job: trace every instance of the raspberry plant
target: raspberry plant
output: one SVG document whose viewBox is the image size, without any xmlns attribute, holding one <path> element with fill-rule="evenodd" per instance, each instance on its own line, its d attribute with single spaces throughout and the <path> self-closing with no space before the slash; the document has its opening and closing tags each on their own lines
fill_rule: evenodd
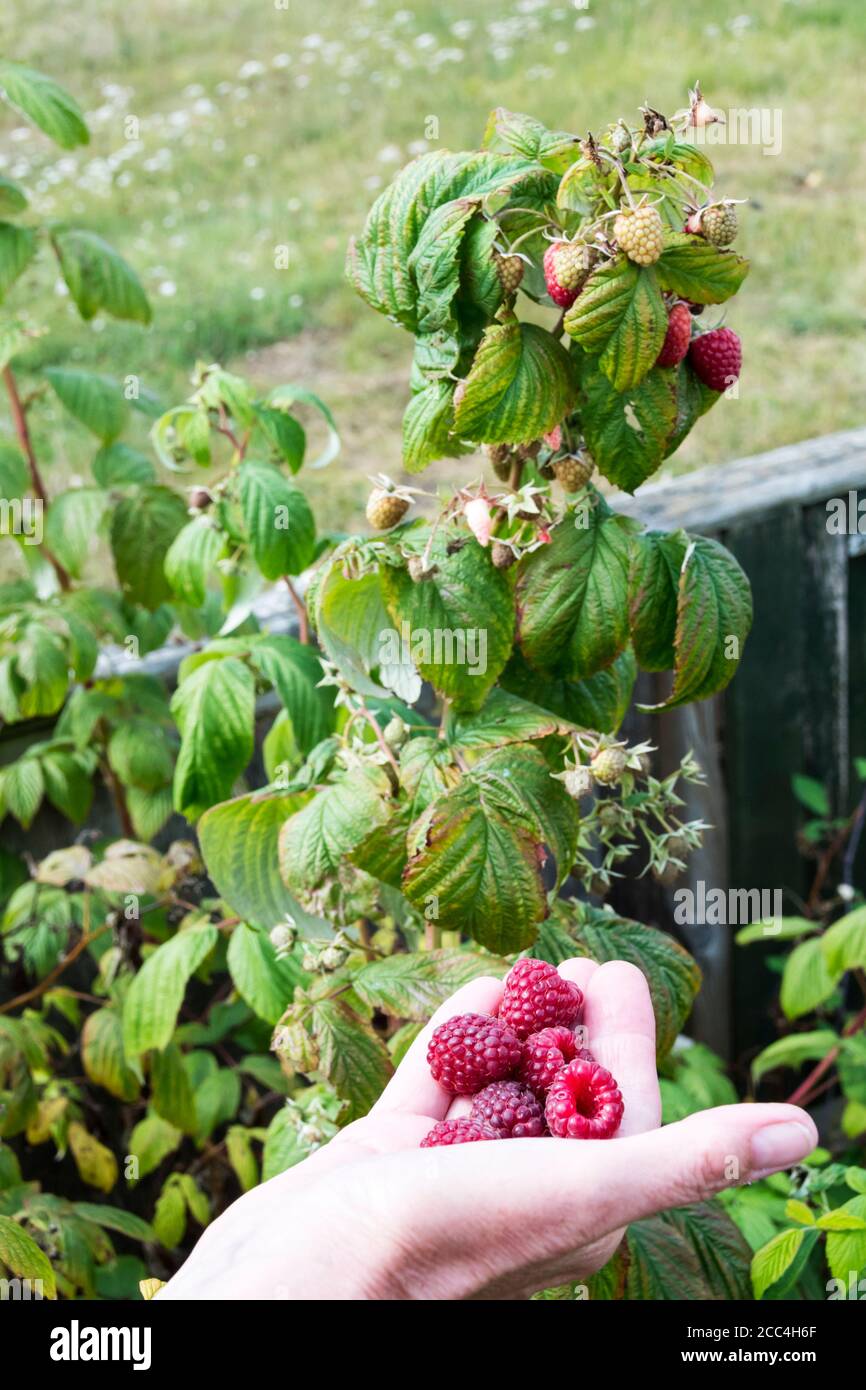
<svg viewBox="0 0 866 1390">
<path fill-rule="evenodd" d="M 522 952 L 554 964 L 573 954 L 634 960 L 651 983 L 668 1113 L 730 1086 L 714 1062 L 673 1050 L 701 981 L 695 961 L 667 934 L 620 917 L 603 902 L 629 861 L 666 880 L 678 873 L 707 827 L 682 820 L 682 783 L 701 775 L 691 758 L 664 778 L 654 775 L 651 749 L 620 737 L 638 669 L 673 673 L 665 709 L 713 695 L 732 679 L 752 617 L 747 581 L 733 558 L 715 540 L 646 531 L 616 512 L 593 476 L 634 492 L 721 396 L 700 375 L 700 310 L 731 297 L 748 268 L 729 244 L 737 222 L 714 196 L 709 161 L 657 112 L 584 140 L 499 109 L 478 152 L 424 155 L 395 178 L 349 251 L 349 276 L 364 298 L 416 338 L 402 454 L 409 475 L 444 455 L 459 460 L 454 490 L 431 502 L 414 489 L 377 476 L 367 516 L 375 535 L 319 537 L 301 482 L 310 409 L 334 425 L 318 397 L 290 385 L 264 394 L 214 363 L 196 367 L 189 399 L 166 412 L 141 391 L 136 404 L 153 415 L 152 454 L 122 438 L 127 412 L 119 382 L 61 368 L 46 377 L 62 404 L 94 433 L 93 483 L 48 498 L 27 422 L 42 397 L 9 392 L 19 448 L 3 448 L 5 493 L 31 493 L 45 504 L 44 546 L 20 548 L 33 573 L 2 588 L 0 711 L 10 725 L 38 716 L 58 721 L 0 772 L 4 813 L 29 827 L 45 798 L 79 829 L 75 841 L 35 863 L 3 857 L 3 971 L 0 993 L 0 1264 L 67 1294 L 125 1295 L 145 1273 L 167 1278 L 200 1225 L 241 1191 L 299 1161 L 369 1107 L 432 1010 L 462 982 L 482 972 L 504 976 Z M 639 1297 L 685 1280 L 695 1297 L 748 1295 L 748 1249 L 719 1202 L 637 1223 L 622 1254 L 593 1282 L 593 1297 Z M 68 286 L 83 313 L 129 309 L 135 278 L 93 242 Z M 144 654 L 174 631 L 196 641 L 172 692 L 158 677 L 96 669 L 98 646 L 108 639 Z M 587 1067 L 557 1025 L 541 1018 L 523 1079 L 542 1086 L 563 1061 Z M 297 619 L 297 637 L 266 630 L 251 603 L 270 584 Z M 113 841 L 91 818 L 92 788 L 108 787 L 123 838 Z M 91 538 L 106 541 L 116 583 L 87 582 Z M 488 1138 L 485 1124 L 456 1121 L 438 1142 Z M 478 448 L 486 453 L 496 483 L 476 482 Z M 675 1274 L 653 1254 L 660 1242 L 678 1255 Z M 0 227 L 0 250 L 24 243 Z M 74 111 L 63 93 L 49 109 Z"/>
</svg>

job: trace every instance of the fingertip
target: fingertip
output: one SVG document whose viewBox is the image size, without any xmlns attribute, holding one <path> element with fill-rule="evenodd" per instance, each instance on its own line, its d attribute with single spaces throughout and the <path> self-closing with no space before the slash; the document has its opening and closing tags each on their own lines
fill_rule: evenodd
<svg viewBox="0 0 866 1390">
<path fill-rule="evenodd" d="M 562 977 L 576 984 L 585 996 L 591 977 L 598 971 L 599 967 L 596 962 L 586 957 L 573 957 L 560 964 L 557 968 Z"/>
</svg>

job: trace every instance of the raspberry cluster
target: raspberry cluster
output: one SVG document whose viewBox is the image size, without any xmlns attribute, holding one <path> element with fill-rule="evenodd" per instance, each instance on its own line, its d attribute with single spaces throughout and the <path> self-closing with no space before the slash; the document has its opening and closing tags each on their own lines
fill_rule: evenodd
<svg viewBox="0 0 866 1390">
<path fill-rule="evenodd" d="M 518 961 L 507 976 L 498 1017 L 469 1013 L 449 1019 L 434 1030 L 426 1056 L 433 1078 L 450 1094 L 474 1096 L 469 1117 L 440 1121 L 422 1141 L 422 1148 L 499 1139 L 542 1137 L 607 1139 L 617 1133 L 623 1114 L 623 1099 L 615 1080 L 579 1042 L 574 1032 L 584 1002 L 581 990 L 545 961 L 527 958 Z"/>
</svg>

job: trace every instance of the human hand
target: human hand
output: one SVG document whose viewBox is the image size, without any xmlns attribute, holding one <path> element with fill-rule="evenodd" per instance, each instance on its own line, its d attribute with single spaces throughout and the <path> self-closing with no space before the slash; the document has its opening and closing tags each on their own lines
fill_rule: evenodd
<svg viewBox="0 0 866 1390">
<path fill-rule="evenodd" d="M 711 1109 L 660 1129 L 660 1097 L 656 1072 L 654 1015 L 644 975 L 629 963 L 570 959 L 559 970 L 584 991 L 583 1023 L 593 1056 L 616 1077 L 626 1106 L 621 1128 L 612 1140 L 513 1139 L 428 1149 L 417 1147 L 437 1120 L 468 1113 L 471 1099 L 447 1095 L 430 1076 L 425 1054 L 432 1029 L 448 1017 L 467 1012 L 496 1013 L 503 983 L 490 977 L 472 980 L 443 1005 L 412 1046 L 376 1106 L 303 1163 L 242 1196 L 207 1229 L 182 1269 L 160 1293 L 159 1299 L 409 1299 L 524 1298 L 541 1288 L 587 1278 L 610 1259 L 628 1222 L 709 1197 L 718 1191 L 797 1163 L 818 1143 L 814 1124 L 804 1110 L 784 1104 L 738 1104 Z"/>
</svg>

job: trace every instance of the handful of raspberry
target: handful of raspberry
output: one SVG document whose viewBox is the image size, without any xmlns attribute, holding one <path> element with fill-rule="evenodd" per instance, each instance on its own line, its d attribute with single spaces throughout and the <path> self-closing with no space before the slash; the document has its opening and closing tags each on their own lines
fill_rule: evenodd
<svg viewBox="0 0 866 1390">
<path fill-rule="evenodd" d="M 618 1131 L 623 1113 L 623 1099 L 615 1079 L 579 1043 L 574 1032 L 584 1002 L 581 990 L 544 961 L 527 958 L 519 960 L 508 974 L 498 1017 L 471 1013 L 453 1017 L 434 1030 L 426 1055 L 432 1076 L 448 1093 L 474 1096 L 469 1117 L 440 1121 L 422 1141 L 421 1148 L 514 1137 L 610 1138 Z"/>
</svg>

